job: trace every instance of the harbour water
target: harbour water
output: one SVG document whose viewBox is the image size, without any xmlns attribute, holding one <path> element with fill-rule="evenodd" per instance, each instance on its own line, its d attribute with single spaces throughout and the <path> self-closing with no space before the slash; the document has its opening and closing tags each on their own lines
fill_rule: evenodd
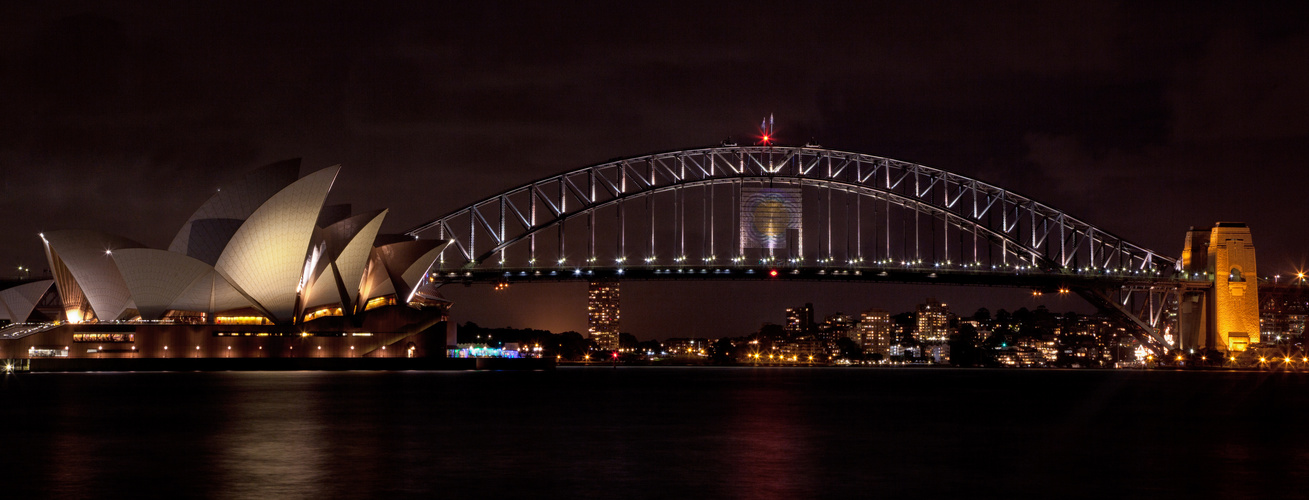
<svg viewBox="0 0 1309 500">
<path fill-rule="evenodd" d="M 1309 493 L 1308 375 L 1299 373 L 1036 370 L 782 368 L 563 368 L 545 371 L 385 372 L 43 373 L 7 375 L 0 390 L 1 488 L 4 497 L 412 498 L 1305 498 Z"/>
</svg>

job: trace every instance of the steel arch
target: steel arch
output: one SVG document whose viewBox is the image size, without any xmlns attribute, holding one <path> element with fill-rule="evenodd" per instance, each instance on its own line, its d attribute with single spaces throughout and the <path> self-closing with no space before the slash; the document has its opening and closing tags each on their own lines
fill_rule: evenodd
<svg viewBox="0 0 1309 500">
<path fill-rule="evenodd" d="M 775 183 L 810 185 L 851 192 L 879 200 L 895 203 L 899 207 L 913 209 L 944 221 L 961 230 L 975 228 L 986 235 L 988 240 L 995 244 L 1003 243 L 1009 253 L 1017 259 L 1049 269 L 1058 267 L 1040 255 L 1029 251 L 1024 256 L 1021 252 L 1025 250 L 1019 242 L 1004 234 L 955 214 L 891 193 L 887 193 L 860 186 L 833 181 L 804 179 L 781 179 L 771 178 Z M 673 186 L 665 186 L 649 190 L 629 193 L 561 216 L 499 242 L 496 246 L 477 255 L 470 263 L 474 265 L 481 264 L 501 251 L 534 235 L 568 221 L 579 218 L 621 202 L 662 193 L 681 188 L 697 187 L 717 183 L 734 182 L 740 178 L 693 181 Z M 765 178 L 750 178 L 745 180 L 760 180 Z"/>
<path fill-rule="evenodd" d="M 1029 262 L 1047 272 L 1110 269 L 1166 274 L 1175 269 L 1175 260 L 1139 246 L 1050 206 L 989 183 L 940 169 L 876 156 L 810 147 L 730 146 L 682 150 L 618 159 L 543 178 L 494 195 L 408 230 L 407 234 L 417 236 L 435 230 L 463 255 L 467 267 L 477 266 L 496 253 L 535 234 L 625 200 L 690 187 L 732 182 L 768 180 L 842 190 L 893 202 L 901 208 L 942 218 L 956 227 L 979 228 L 994 242 L 1013 246 L 1014 255 L 1026 254 Z M 478 253 L 477 246 L 479 232 L 492 240 L 491 249 Z M 456 228 L 451 222 L 467 218 L 467 227 Z M 538 218 L 538 207 L 547 213 Z"/>
</svg>

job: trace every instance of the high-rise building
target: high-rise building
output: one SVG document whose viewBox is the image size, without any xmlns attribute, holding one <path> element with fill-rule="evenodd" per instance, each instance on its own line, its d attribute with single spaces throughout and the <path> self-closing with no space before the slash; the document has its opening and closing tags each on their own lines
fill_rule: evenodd
<svg viewBox="0 0 1309 500">
<path fill-rule="evenodd" d="M 916 320 L 915 338 L 922 345 L 924 355 L 930 357 L 934 363 L 944 363 L 949 361 L 950 314 L 947 305 L 929 297 L 925 303 L 918 306 Z"/>
<path fill-rule="evenodd" d="M 949 312 L 947 304 L 943 304 L 932 298 L 928 298 L 925 303 L 917 306 L 916 327 L 914 334 L 915 339 L 922 343 L 947 342 L 949 338 Z"/>
<path fill-rule="evenodd" d="M 812 329 L 814 315 L 812 303 L 807 303 L 802 307 L 786 309 L 786 323 L 784 327 L 786 332 L 790 336 L 799 336 L 811 333 Z"/>
<path fill-rule="evenodd" d="M 890 313 L 885 310 L 874 308 L 861 313 L 858 330 L 859 334 L 859 342 L 866 354 L 877 353 L 889 358 L 893 324 Z"/>
<path fill-rule="evenodd" d="M 855 321 L 851 316 L 838 312 L 826 317 L 822 325 L 818 327 L 818 333 L 817 337 L 821 339 L 824 346 L 829 352 L 834 352 L 837 350 L 838 340 L 842 337 L 857 337 L 858 333 Z"/>
<path fill-rule="evenodd" d="M 619 305 L 620 294 L 619 281 L 591 281 L 588 287 L 588 333 L 591 340 L 602 350 L 616 351 L 619 347 L 620 311 Z"/>
</svg>

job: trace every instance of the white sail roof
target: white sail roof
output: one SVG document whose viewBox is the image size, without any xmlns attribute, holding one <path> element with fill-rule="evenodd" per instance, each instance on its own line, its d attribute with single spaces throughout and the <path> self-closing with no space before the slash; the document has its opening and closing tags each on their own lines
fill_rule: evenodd
<svg viewBox="0 0 1309 500">
<path fill-rule="evenodd" d="M 304 292 L 304 301 L 310 308 L 314 308 L 331 305 L 336 305 L 341 303 L 341 297 L 337 287 L 336 276 L 332 266 L 328 264 L 323 271 L 313 282 L 312 286 Z"/>
<path fill-rule="evenodd" d="M 317 218 L 340 167 L 334 166 L 310 174 L 279 191 L 256 209 L 234 234 L 216 262 L 215 269 L 261 308 L 273 316 L 274 321 L 284 322 L 293 318 L 297 297 L 305 269 L 305 260 L 313 235 Z"/>
<path fill-rule="evenodd" d="M 167 250 L 150 249 L 125 238 L 93 231 L 61 231 L 42 235 L 60 296 L 72 322 L 89 308 L 99 321 L 122 319 L 138 312 L 146 320 L 161 319 L 170 311 L 218 312 L 252 308 L 276 323 L 293 323 L 299 307 L 337 304 L 356 312 L 363 301 L 394 293 L 407 301 L 447 242 L 393 237 L 378 237 L 387 210 L 349 216 L 349 205 L 323 206 L 341 166 L 326 167 L 295 181 L 298 159 L 262 167 L 209 199 L 193 214 Z M 50 283 L 43 290 L 23 289 L 37 296 L 29 301 L 10 297 L 12 289 L 0 293 L 0 318 L 26 319 Z"/>
<path fill-rule="evenodd" d="M 250 307 L 250 302 L 243 297 L 208 264 L 182 254 L 147 248 L 121 250 L 113 253 L 113 258 L 129 289 L 142 319 L 159 319 L 169 310 L 210 312 Z"/>
<path fill-rule="evenodd" d="M 336 260 L 336 268 L 346 288 L 347 298 L 351 303 L 357 302 L 362 282 L 363 274 L 368 263 L 368 259 L 377 235 L 387 214 L 385 210 L 371 219 L 349 242 L 341 251 Z"/>
<path fill-rule="evenodd" d="M 443 249 L 449 244 L 449 240 L 405 240 L 382 245 L 373 249 L 372 264 L 363 287 L 364 291 L 359 301 L 365 301 L 393 293 L 397 295 L 398 301 L 403 302 L 408 300 Z"/>
<path fill-rule="evenodd" d="M 187 289 L 178 295 L 170 306 L 170 310 L 183 311 L 201 311 L 214 313 L 252 307 L 255 305 L 215 270 L 211 270 L 190 284 Z"/>
<path fill-rule="evenodd" d="M 314 279 L 311 289 L 304 297 L 304 304 L 313 307 L 337 304 L 353 308 L 361 287 L 364 270 L 367 266 L 370 253 L 387 211 L 382 210 L 374 212 L 360 214 L 339 220 L 325 229 L 326 255 L 331 259 Z"/>
<path fill-rule="evenodd" d="M 442 250 L 448 245 L 449 241 L 444 241 L 437 244 L 407 266 L 400 274 L 404 286 L 395 283 L 400 300 L 408 301 L 413 293 L 421 283 Z"/>
<path fill-rule="evenodd" d="M 361 286 L 359 301 L 365 303 L 373 298 L 396 294 L 395 289 L 385 265 L 379 253 L 374 248 Z"/>
<path fill-rule="evenodd" d="M 185 254 L 207 263 L 212 266 L 241 224 L 266 201 L 278 192 L 297 180 L 300 167 L 300 159 L 293 159 L 271 164 L 252 171 L 242 178 L 221 189 L 207 200 L 186 222 L 170 244 L 169 251 Z"/>
<path fill-rule="evenodd" d="M 111 256 L 113 251 L 145 247 L 135 241 L 102 232 L 85 230 L 67 230 L 43 234 L 51 250 L 56 253 L 73 276 L 99 320 L 116 320 L 128 309 L 134 308 L 130 292 Z"/>
<path fill-rule="evenodd" d="M 26 321 L 40 301 L 54 283 L 54 280 L 43 280 L 23 284 L 12 288 L 0 290 L 0 319 L 6 319 L 16 323 Z"/>
</svg>

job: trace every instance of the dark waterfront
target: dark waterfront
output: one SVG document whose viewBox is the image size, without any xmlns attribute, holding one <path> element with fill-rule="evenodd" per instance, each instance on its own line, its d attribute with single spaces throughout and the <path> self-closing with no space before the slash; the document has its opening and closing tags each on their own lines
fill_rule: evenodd
<svg viewBox="0 0 1309 500">
<path fill-rule="evenodd" d="M 1304 498 L 1309 469 L 1305 424 L 1309 375 L 1279 373 L 903 369 L 656 368 L 565 368 L 542 372 L 331 372 L 26 374 L 5 376 L 2 395 L 5 497 L 107 497 L 318 498 L 355 497 L 610 498 L 1003 497 L 1048 498 Z"/>
</svg>

